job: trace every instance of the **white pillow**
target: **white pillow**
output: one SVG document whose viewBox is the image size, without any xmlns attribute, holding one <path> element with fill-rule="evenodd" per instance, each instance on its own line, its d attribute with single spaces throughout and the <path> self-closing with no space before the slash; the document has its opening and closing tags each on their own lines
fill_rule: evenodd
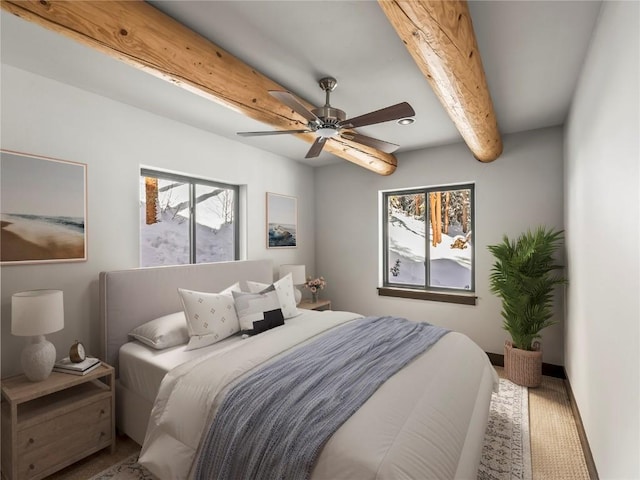
<svg viewBox="0 0 640 480">
<path fill-rule="evenodd" d="M 178 290 L 183 306 L 190 339 L 186 350 L 191 350 L 213 344 L 239 332 L 240 326 L 234 304 L 233 296 L 222 293 L 209 293 L 193 291 L 179 288 Z"/>
<path fill-rule="evenodd" d="M 295 298 L 294 287 L 291 273 L 289 273 L 276 282 L 272 284 L 277 294 L 282 312 L 285 319 L 294 317 L 300 314 L 297 308 Z M 251 293 L 258 293 L 263 291 L 270 286 L 259 282 L 247 281 L 247 286 Z"/>
<path fill-rule="evenodd" d="M 259 293 L 237 292 L 232 292 L 239 321 L 242 332 L 249 332 L 254 330 L 254 322 L 265 320 L 265 312 L 273 311 L 280 309 L 280 303 L 276 292 L 272 287 L 268 287 L 266 292 Z"/>
<path fill-rule="evenodd" d="M 160 317 L 145 323 L 133 329 L 128 335 L 154 349 L 160 350 L 187 343 L 190 339 L 184 312 L 178 312 Z"/>
<path fill-rule="evenodd" d="M 236 283 L 226 288 L 220 292 L 218 293 L 223 294 L 225 294 L 231 296 L 232 296 L 232 291 L 234 291 L 241 292 L 242 290 L 239 282 L 236 282 Z"/>
</svg>

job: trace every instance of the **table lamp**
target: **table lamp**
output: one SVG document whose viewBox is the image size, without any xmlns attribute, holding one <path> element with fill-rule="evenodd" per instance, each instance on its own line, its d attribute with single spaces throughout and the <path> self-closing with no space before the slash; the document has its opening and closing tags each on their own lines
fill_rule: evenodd
<svg viewBox="0 0 640 480">
<path fill-rule="evenodd" d="M 18 336 L 28 336 L 27 344 L 24 348 L 21 355 L 21 363 L 25 376 L 31 381 L 40 381 L 46 379 L 52 371 L 56 358 L 56 351 L 54 345 L 45 339 L 44 335 L 61 330 L 64 326 L 63 292 L 59 290 L 36 290 L 16 293 L 12 295 L 12 309 L 11 334 Z"/>
<path fill-rule="evenodd" d="M 285 264 L 280 266 L 279 271 L 280 279 L 290 273 L 292 274 L 292 278 L 294 287 L 294 292 L 296 304 L 297 306 L 299 304 L 302 298 L 302 293 L 299 288 L 295 288 L 296 285 L 303 285 L 306 281 L 306 274 L 305 265 Z"/>
</svg>

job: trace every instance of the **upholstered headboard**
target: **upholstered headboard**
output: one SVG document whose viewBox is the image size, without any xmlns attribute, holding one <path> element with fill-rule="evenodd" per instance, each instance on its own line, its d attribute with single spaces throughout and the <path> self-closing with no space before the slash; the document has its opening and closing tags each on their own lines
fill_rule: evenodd
<svg viewBox="0 0 640 480">
<path fill-rule="evenodd" d="M 250 280 L 265 283 L 273 283 L 273 268 L 271 260 L 253 260 L 189 265 L 154 267 L 105 272 L 99 274 L 101 334 L 101 357 L 108 363 L 116 367 L 120 347 L 128 341 L 128 331 L 152 319 L 183 310 L 176 288 L 183 288 L 207 292 L 218 292 L 236 282 Z"/>
</svg>

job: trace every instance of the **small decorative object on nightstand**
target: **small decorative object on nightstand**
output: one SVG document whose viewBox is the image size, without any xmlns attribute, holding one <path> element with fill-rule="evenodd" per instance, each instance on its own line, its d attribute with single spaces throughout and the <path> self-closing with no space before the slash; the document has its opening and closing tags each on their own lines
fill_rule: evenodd
<svg viewBox="0 0 640 480">
<path fill-rule="evenodd" d="M 65 357 L 54 364 L 54 371 L 62 373 L 80 375 L 85 375 L 102 365 L 99 359 L 92 357 L 85 357 L 83 361 L 79 362 L 75 362 L 68 357 Z"/>
<path fill-rule="evenodd" d="M 314 302 L 308 299 L 303 301 L 297 306 L 300 308 L 310 310 L 322 311 L 327 310 L 331 310 L 331 301 L 322 299 Z"/>
<path fill-rule="evenodd" d="M 23 374 L 2 380 L 1 428 L 2 442 L 1 463 L 3 479 L 14 480 L 26 478 L 41 479 L 95 452 L 108 447 L 115 452 L 115 377 L 113 367 L 103 363 L 98 368 L 83 376 L 54 372 L 44 380 L 37 383 L 30 382 Z"/>
<path fill-rule="evenodd" d="M 70 360 L 75 363 L 79 363 L 84 361 L 86 357 L 86 353 L 84 347 L 84 345 L 76 340 L 70 348 L 69 355 Z"/>
<path fill-rule="evenodd" d="M 312 298 L 312 303 L 318 302 L 319 298 L 319 294 L 320 290 L 324 289 L 326 285 L 326 280 L 321 276 L 317 278 L 313 278 L 309 277 L 308 278 L 304 286 L 311 292 Z"/>
</svg>

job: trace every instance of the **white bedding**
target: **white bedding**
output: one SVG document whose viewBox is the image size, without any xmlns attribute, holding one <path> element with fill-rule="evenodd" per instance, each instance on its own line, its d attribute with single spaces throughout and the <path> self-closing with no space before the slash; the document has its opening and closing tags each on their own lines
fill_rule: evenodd
<svg viewBox="0 0 640 480">
<path fill-rule="evenodd" d="M 184 363 L 207 355 L 211 353 L 224 351 L 243 341 L 242 336 L 238 334 L 206 347 L 187 351 L 187 344 L 161 350 L 154 349 L 134 340 L 126 343 L 119 348 L 119 383 L 125 388 L 150 402 L 154 402 L 164 376 L 172 369 Z M 300 309 L 299 319 L 307 319 L 322 316 L 324 312 Z"/>
<path fill-rule="evenodd" d="M 186 344 L 162 350 L 155 350 L 137 341 L 130 341 L 122 345 L 119 349 L 118 369 L 119 375 L 117 382 L 116 391 L 117 400 L 116 405 L 117 413 L 116 418 L 117 428 L 141 445 L 143 444 L 151 411 L 162 380 L 171 369 L 191 360 L 219 350 L 229 348 L 232 344 L 243 341 L 240 335 L 236 335 L 210 346 L 193 350 L 186 350 Z M 301 318 L 311 318 L 324 314 L 324 312 L 301 310 Z"/>
<path fill-rule="evenodd" d="M 236 343 L 243 341 L 240 335 L 235 335 L 215 344 L 200 349 L 186 350 L 186 344 L 162 350 L 155 350 L 137 341 L 132 341 L 125 344 L 120 348 L 119 359 L 119 380 L 122 385 L 150 402 L 154 401 L 164 377 L 170 370 L 182 364 L 212 352 L 230 348 Z"/>
<path fill-rule="evenodd" d="M 498 379 L 484 352 L 465 336 L 452 332 L 390 379 L 336 432 L 323 449 L 313 472 L 312 479 L 379 479 L 474 478 L 477 470 L 492 390 L 497 388 Z M 187 479 L 205 429 L 231 382 L 254 367 L 335 326 L 361 316 L 347 312 L 309 312 L 288 321 L 286 325 L 245 340 L 224 342 L 202 350 L 196 359 L 186 358 L 199 351 L 183 352 L 180 347 L 158 355 L 139 354 L 138 360 L 149 365 L 146 372 L 126 372 L 120 359 L 121 381 L 128 382 L 128 388 L 135 386 L 147 397 L 152 394 L 159 377 L 164 376 L 152 413 L 139 462 L 161 479 Z M 137 348 L 126 348 L 128 356 Z"/>
</svg>

